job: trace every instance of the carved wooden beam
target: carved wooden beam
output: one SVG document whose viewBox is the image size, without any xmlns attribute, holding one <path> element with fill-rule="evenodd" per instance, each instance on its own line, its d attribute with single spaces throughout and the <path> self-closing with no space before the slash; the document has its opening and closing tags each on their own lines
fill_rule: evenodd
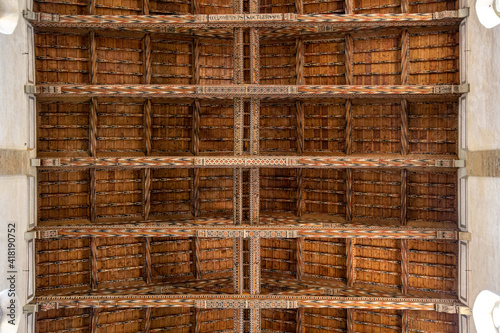
<svg viewBox="0 0 500 333">
<path fill-rule="evenodd" d="M 192 153 L 195 157 L 199 155 L 200 143 L 200 118 L 201 120 L 200 111 L 200 102 L 199 100 L 195 100 L 193 104 L 192 130 L 192 145 L 191 149 Z"/>
<path fill-rule="evenodd" d="M 202 315 L 201 309 L 197 308 L 195 308 L 194 311 L 194 332 L 197 333 L 204 333 L 201 331 Z"/>
<path fill-rule="evenodd" d="M 241 225 L 243 222 L 243 175 L 242 168 L 234 168 L 233 171 L 233 220 L 235 225 Z"/>
<path fill-rule="evenodd" d="M 89 80 L 90 84 L 97 84 L 97 44 L 96 39 L 95 32 L 93 29 L 90 33 L 89 38 L 89 74 L 90 78 Z M 95 5 L 90 7 L 95 9 Z"/>
<path fill-rule="evenodd" d="M 237 333 L 245 333 L 244 329 L 245 325 L 244 316 L 244 309 L 234 309 L 233 312 L 234 322 L 233 327 L 234 325 L 234 332 Z"/>
<path fill-rule="evenodd" d="M 429 311 L 444 308 L 449 312 L 453 311 L 458 312 L 460 305 L 456 300 L 450 299 L 422 298 L 396 298 L 362 297 L 316 296 L 294 296 L 254 295 L 195 294 L 173 295 L 135 295 L 109 295 L 89 296 L 83 295 L 75 296 L 36 296 L 34 301 L 39 311 L 47 311 L 52 309 L 73 308 L 86 308 L 90 307 L 97 308 L 105 307 L 109 308 L 164 307 L 184 307 L 240 309 L 286 308 L 290 309 L 302 307 L 308 308 L 371 309 L 383 309 Z"/>
<path fill-rule="evenodd" d="M 251 309 L 250 310 L 250 333 L 260 333 L 261 331 L 261 309 L 257 308 L 253 308 Z"/>
<path fill-rule="evenodd" d="M 98 327 L 97 325 L 98 323 L 99 309 L 95 308 L 92 308 L 90 311 L 90 333 L 97 333 L 97 329 Z"/>
<path fill-rule="evenodd" d="M 260 32 L 258 28 L 250 28 L 250 74 L 251 78 L 250 83 L 253 84 L 259 84 L 260 80 Z"/>
<path fill-rule="evenodd" d="M 346 238 L 350 239 L 359 238 L 413 239 L 440 240 L 438 239 L 458 240 L 458 230 L 452 229 L 420 228 L 405 227 L 375 226 L 345 223 L 329 223 L 313 222 L 316 220 L 273 219 L 275 223 L 280 221 L 280 225 L 229 225 L 230 219 L 223 225 L 217 225 L 203 223 L 199 225 L 167 223 L 138 223 L 118 225 L 79 225 L 57 226 L 35 226 L 36 238 L 43 239 L 49 238 L 97 236 L 102 237 L 193 237 L 224 238 L 244 237 L 277 238 L 295 238 L 299 237 L 322 238 Z M 267 218 L 264 222 L 270 222 Z M 301 221 L 305 223 L 300 225 Z"/>
<path fill-rule="evenodd" d="M 149 15 L 150 10 L 149 1 L 150 0 L 143 0 L 142 3 L 142 14 L 145 15 Z"/>
<path fill-rule="evenodd" d="M 199 10 L 199 0 L 191 0 L 191 13 L 194 14 L 198 14 Z"/>
<path fill-rule="evenodd" d="M 349 287 L 353 287 L 355 282 L 355 262 L 354 264 L 355 256 L 355 240 L 353 239 L 346 239 L 346 266 L 347 282 L 347 286 Z"/>
<path fill-rule="evenodd" d="M 387 97 L 395 97 L 404 95 L 415 97 L 423 97 L 431 95 L 458 96 L 469 91 L 469 85 L 394 85 L 371 86 L 353 85 L 292 85 L 288 86 L 268 85 L 243 85 L 245 84 L 227 86 L 165 85 L 106 85 L 66 84 L 55 85 L 47 84 L 39 84 L 35 86 L 31 85 L 25 86 L 25 91 L 38 97 L 140 97 L 199 98 L 249 98 L 256 97 L 263 98 L 324 97 L 341 98 L 372 97 L 382 96 Z"/>
<path fill-rule="evenodd" d="M 260 100 L 256 98 L 252 98 L 250 102 L 250 155 L 258 155 L 260 151 Z"/>
<path fill-rule="evenodd" d="M 404 13 L 409 13 L 409 9 L 410 11 L 409 5 L 410 1 L 408 0 L 401 0 L 401 12 Z"/>
<path fill-rule="evenodd" d="M 243 142 L 244 138 L 244 102 L 243 98 L 234 98 L 234 133 L 233 137 L 234 147 L 234 155 L 239 156 L 243 154 L 243 150 L 244 146 Z"/>
<path fill-rule="evenodd" d="M 91 290 L 97 290 L 98 286 L 98 282 L 97 261 L 97 242 L 96 237 L 91 236 L 89 240 L 90 256 L 90 284 Z"/>
<path fill-rule="evenodd" d="M 200 63 L 199 59 L 200 51 L 200 45 L 199 38 L 194 38 L 192 44 L 192 84 L 196 85 L 200 84 Z"/>
<path fill-rule="evenodd" d="M 194 275 L 196 279 L 201 279 L 202 277 L 201 256 L 201 239 L 198 237 L 193 237 L 193 251 L 194 259 L 193 257 L 194 267 Z"/>
<path fill-rule="evenodd" d="M 345 13 L 349 15 L 352 15 L 354 12 L 354 0 L 345 0 Z"/>
<path fill-rule="evenodd" d="M 267 14 L 249 13 L 243 14 L 240 8 L 235 14 L 209 15 L 198 14 L 174 15 L 62 15 L 27 11 L 23 12 L 25 18 L 35 27 L 78 28 L 109 29 L 129 29 L 137 30 L 141 29 L 153 32 L 168 32 L 175 33 L 184 28 L 227 28 L 236 27 L 240 28 L 259 27 L 279 28 L 288 27 L 315 27 L 318 31 L 335 27 L 357 27 L 418 26 L 456 24 L 469 14 L 467 10 L 447 11 L 428 13 L 374 14 L 352 14 L 353 0 L 346 0 L 346 14 L 311 14 L 277 13 Z"/>
<path fill-rule="evenodd" d="M 103 168 L 112 167 L 143 168 L 147 167 L 164 168 L 218 168 L 223 167 L 230 168 L 269 167 L 292 168 L 397 168 L 458 168 L 463 164 L 461 160 L 447 159 L 435 159 L 430 156 L 426 158 L 413 158 L 409 156 L 405 157 L 397 155 L 393 157 L 380 157 L 374 154 L 372 158 L 365 155 L 351 155 L 349 156 L 333 156 L 329 157 L 321 156 L 235 156 L 213 157 L 209 156 L 203 157 L 179 156 L 135 157 L 81 157 L 47 158 L 40 159 L 41 167 L 45 170 L 52 168 L 62 168 L 82 167 L 92 168 L 96 167 Z"/>
<path fill-rule="evenodd" d="M 297 245 L 296 252 L 297 259 L 296 268 L 296 279 L 298 280 L 302 280 L 303 278 L 305 265 L 304 260 L 305 260 L 304 255 L 304 239 L 303 237 L 299 237 L 298 239 L 297 237 L 296 247 Z"/>
<path fill-rule="evenodd" d="M 150 216 L 151 204 L 151 171 L 149 168 L 144 170 L 144 218 L 145 220 L 149 220 Z"/>
<path fill-rule="evenodd" d="M 96 0 L 90 0 L 89 2 L 89 6 L 88 10 L 90 15 L 95 15 L 96 13 Z"/>
<path fill-rule="evenodd" d="M 249 183 L 250 189 L 250 225 L 256 225 L 260 224 L 260 171 L 256 168 L 252 168 L 250 171 L 250 185 Z"/>
<path fill-rule="evenodd" d="M 296 85 L 300 85 L 304 84 L 304 45 L 303 41 L 299 38 L 297 38 L 296 41 Z"/>
<path fill-rule="evenodd" d="M 409 310 L 403 310 L 402 313 L 402 333 L 409 333 L 410 320 L 409 315 Z"/>
<path fill-rule="evenodd" d="M 406 295 L 408 294 L 409 286 L 409 273 L 410 275 L 409 268 L 410 267 L 409 260 L 409 247 L 408 240 L 406 239 L 402 239 L 401 242 L 401 283 L 402 285 L 401 289 L 403 294 Z"/>
<path fill-rule="evenodd" d="M 234 84 L 238 85 L 244 83 L 244 36 L 242 28 L 234 28 L 234 37 L 233 44 L 234 42 L 233 57 L 233 66 Z"/>
<path fill-rule="evenodd" d="M 144 256 L 143 254 L 144 260 L 144 279 L 147 284 L 151 284 L 152 282 L 152 272 L 151 251 L 151 238 L 149 237 L 144 237 L 143 242 Z"/>
</svg>

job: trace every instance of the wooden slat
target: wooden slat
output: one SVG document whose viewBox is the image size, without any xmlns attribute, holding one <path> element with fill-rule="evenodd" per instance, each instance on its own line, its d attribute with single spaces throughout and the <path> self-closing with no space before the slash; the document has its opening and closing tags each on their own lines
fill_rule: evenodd
<svg viewBox="0 0 500 333">
<path fill-rule="evenodd" d="M 146 34 L 143 40 L 143 67 L 144 71 L 143 82 L 145 84 L 151 84 L 152 70 L 151 46 L 151 38 L 150 34 Z"/>
<path fill-rule="evenodd" d="M 201 264 L 202 266 L 201 259 L 201 240 L 198 236 L 193 238 L 193 242 L 194 266 L 194 275 L 196 279 L 201 279 L 202 277 L 202 269 Z"/>
<path fill-rule="evenodd" d="M 304 245 L 305 241 L 303 237 L 298 237 L 296 243 L 296 254 L 297 258 L 296 277 L 299 281 L 303 278 L 305 265 L 304 260 L 305 260 L 304 255 Z"/>
<path fill-rule="evenodd" d="M 89 171 L 90 175 L 89 176 L 89 191 L 90 189 L 89 198 L 89 207 L 90 223 L 96 223 L 97 217 L 97 182 L 96 169 L 92 167 Z"/>
<path fill-rule="evenodd" d="M 405 169 L 401 170 L 401 214 L 400 223 L 403 227 L 407 225 L 407 171 L 408 170 Z"/>
<path fill-rule="evenodd" d="M 401 241 L 401 272 L 402 292 L 404 295 L 408 295 L 409 285 L 409 247 L 408 240 L 404 239 L 402 240 Z"/>
<path fill-rule="evenodd" d="M 407 29 L 402 30 L 401 47 L 401 81 L 402 85 L 405 85 L 409 83 L 409 78 L 410 56 L 410 37 L 409 33 Z"/>
<path fill-rule="evenodd" d="M 144 237 L 143 241 L 144 255 L 144 277 L 145 281 L 148 285 L 152 283 L 152 272 L 151 251 L 151 238 L 149 237 Z"/>
<path fill-rule="evenodd" d="M 409 138 L 408 117 L 408 103 L 406 99 L 402 99 L 401 102 L 401 154 L 406 156 L 409 152 Z"/>
<path fill-rule="evenodd" d="M 143 193 L 144 199 L 144 218 L 145 220 L 149 220 L 150 216 L 151 206 L 151 170 L 147 167 L 144 171 L 144 195 Z"/>
<path fill-rule="evenodd" d="M 149 98 L 144 104 L 144 151 L 146 156 L 150 156 L 151 155 L 151 151 L 152 129 L 151 107 L 151 101 Z"/>
<path fill-rule="evenodd" d="M 302 101 L 296 101 L 296 107 L 297 129 L 297 154 L 301 156 L 304 152 L 305 138 L 305 124 L 304 107 Z"/>
<path fill-rule="evenodd" d="M 306 332 L 305 327 L 305 323 L 304 308 L 299 308 L 297 309 L 296 320 L 296 333 L 304 333 Z"/>
<path fill-rule="evenodd" d="M 98 281 L 97 260 L 97 241 L 96 237 L 92 236 L 89 240 L 90 254 L 90 282 L 91 290 L 97 290 L 98 288 Z"/>
<path fill-rule="evenodd" d="M 347 286 L 349 287 L 353 287 L 355 282 L 355 262 L 354 264 L 355 256 L 355 239 L 346 239 L 346 266 L 347 282 Z"/>
</svg>

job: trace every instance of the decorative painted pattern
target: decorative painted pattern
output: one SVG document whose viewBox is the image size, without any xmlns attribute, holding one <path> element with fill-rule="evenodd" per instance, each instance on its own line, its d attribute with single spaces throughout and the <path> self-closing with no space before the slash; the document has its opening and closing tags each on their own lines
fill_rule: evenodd
<svg viewBox="0 0 500 333">
<path fill-rule="evenodd" d="M 260 131 L 260 100 L 256 98 L 251 98 L 250 105 L 250 155 L 259 155 Z"/>
<path fill-rule="evenodd" d="M 235 333 L 244 333 L 244 309 L 234 309 L 233 311 L 234 323 L 233 325 Z"/>
<path fill-rule="evenodd" d="M 259 169 L 254 168 L 250 170 L 250 185 L 249 183 L 250 189 L 250 224 L 255 225 L 259 224 L 260 214 L 260 178 L 259 173 L 260 175 Z"/>
<path fill-rule="evenodd" d="M 260 333 L 261 331 L 261 310 L 259 309 L 253 308 L 251 309 L 250 310 L 250 333 Z"/>
<path fill-rule="evenodd" d="M 233 288 L 234 294 L 242 294 L 244 289 L 243 268 L 243 237 L 238 237 L 233 239 Z"/>
<path fill-rule="evenodd" d="M 245 300 L 233 299 L 224 299 L 220 300 L 216 299 L 210 300 L 194 300 L 194 306 L 198 308 L 211 309 L 209 308 L 226 309 L 263 309 L 267 308 L 282 309 L 298 308 L 298 305 L 297 301 L 279 300 L 255 300 L 249 299 Z"/>
<path fill-rule="evenodd" d="M 250 260 L 249 266 L 250 292 L 251 295 L 256 295 L 260 294 L 261 288 L 261 257 L 260 237 L 254 237 L 249 240 Z"/>
<path fill-rule="evenodd" d="M 243 217 L 243 174 L 241 168 L 234 168 L 233 171 L 233 220 L 235 225 L 241 225 Z"/>
</svg>

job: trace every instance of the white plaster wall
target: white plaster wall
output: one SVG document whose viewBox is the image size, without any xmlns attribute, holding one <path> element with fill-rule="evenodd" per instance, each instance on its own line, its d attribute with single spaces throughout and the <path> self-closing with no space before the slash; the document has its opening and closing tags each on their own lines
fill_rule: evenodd
<svg viewBox="0 0 500 333">
<path fill-rule="evenodd" d="M 468 97 L 467 118 L 467 131 L 468 147 L 469 151 L 500 149 L 500 30 L 500 26 L 490 29 L 484 28 L 478 21 L 475 9 L 475 0 L 467 0 L 470 10 L 470 14 L 467 20 L 467 34 L 468 52 L 467 50 L 468 64 L 467 79 L 470 84 L 470 92 Z"/>
<path fill-rule="evenodd" d="M 24 86 L 27 82 L 28 64 L 28 54 L 22 54 L 28 52 L 27 35 L 27 25 L 25 20 L 21 17 L 13 34 L 9 35 L 0 34 L 0 149 L 26 149 L 28 141 L 28 125 L 27 96 L 24 92 Z M 19 0 L 20 10 L 24 9 L 26 5 L 26 0 Z"/>
<path fill-rule="evenodd" d="M 8 272 L 7 241 L 7 225 L 10 223 L 16 223 L 16 270 L 16 291 L 21 302 L 21 308 L 26 303 L 27 277 L 27 250 L 25 245 L 24 234 L 27 229 L 28 223 L 28 181 L 26 176 L 22 175 L 18 176 L 1 176 L 0 179 L 0 274 L 0 290 L 4 290 L 10 286 L 6 279 L 9 274 Z M 25 332 L 25 319 L 21 312 L 16 314 L 22 316 L 18 332 Z"/>
</svg>

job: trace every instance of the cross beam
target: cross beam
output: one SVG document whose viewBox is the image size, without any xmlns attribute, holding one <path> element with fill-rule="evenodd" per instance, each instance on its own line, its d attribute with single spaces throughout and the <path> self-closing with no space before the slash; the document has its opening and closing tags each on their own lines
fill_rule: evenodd
<svg viewBox="0 0 500 333">
<path fill-rule="evenodd" d="M 76 84 L 40 84 L 25 86 L 25 93 L 34 94 L 40 97 L 156 97 L 183 98 L 250 98 L 254 97 L 271 98 L 305 97 L 333 97 L 337 98 L 346 97 L 395 97 L 399 96 L 458 95 L 468 92 L 470 87 L 466 84 L 462 85 L 381 85 L 377 86 L 363 85 L 290 85 L 286 86 L 270 85 L 251 85 L 241 84 L 229 86 L 170 85 L 142 85 Z"/>
<path fill-rule="evenodd" d="M 447 158 L 437 158 L 430 156 L 426 158 L 410 157 L 403 157 L 399 155 L 392 157 L 387 157 L 360 155 L 350 155 L 348 156 L 333 156 L 329 157 L 321 156 L 235 156 L 213 157 L 209 156 L 203 157 L 186 156 L 128 157 L 79 157 L 45 158 L 40 159 L 40 166 L 44 168 L 58 167 L 67 167 L 90 168 L 97 167 L 101 168 L 112 167 L 141 168 L 147 167 L 164 168 L 254 168 L 266 167 L 285 168 L 385 168 L 451 168 L 463 166 L 463 161 Z"/>
<path fill-rule="evenodd" d="M 437 240 L 442 239 L 455 240 L 459 239 L 459 231 L 452 229 L 373 226 L 354 224 L 328 223 L 315 225 L 307 224 L 272 225 L 231 225 L 219 226 L 205 225 L 197 226 L 189 225 L 185 226 L 166 223 L 146 223 L 148 224 L 100 225 L 50 226 L 36 227 L 34 232 L 37 238 L 82 237 L 94 236 L 103 237 L 172 237 L 237 238 L 300 238 L 304 237 L 321 238 L 375 238 L 398 239 L 420 239 Z"/>
<path fill-rule="evenodd" d="M 200 14 L 194 15 L 190 14 L 184 15 L 65 15 L 26 11 L 22 14 L 34 27 L 77 28 L 118 29 L 147 29 L 153 31 L 168 33 L 175 33 L 182 32 L 190 28 L 204 28 L 239 27 L 243 28 L 256 27 L 282 28 L 289 27 L 313 27 L 319 32 L 324 32 L 333 27 L 367 26 L 371 27 L 447 25 L 457 23 L 468 16 L 468 10 L 448 11 L 429 13 L 377 14 L 304 14 L 284 13 L 262 14 L 255 13 L 239 14 L 208 15 Z"/>
</svg>

